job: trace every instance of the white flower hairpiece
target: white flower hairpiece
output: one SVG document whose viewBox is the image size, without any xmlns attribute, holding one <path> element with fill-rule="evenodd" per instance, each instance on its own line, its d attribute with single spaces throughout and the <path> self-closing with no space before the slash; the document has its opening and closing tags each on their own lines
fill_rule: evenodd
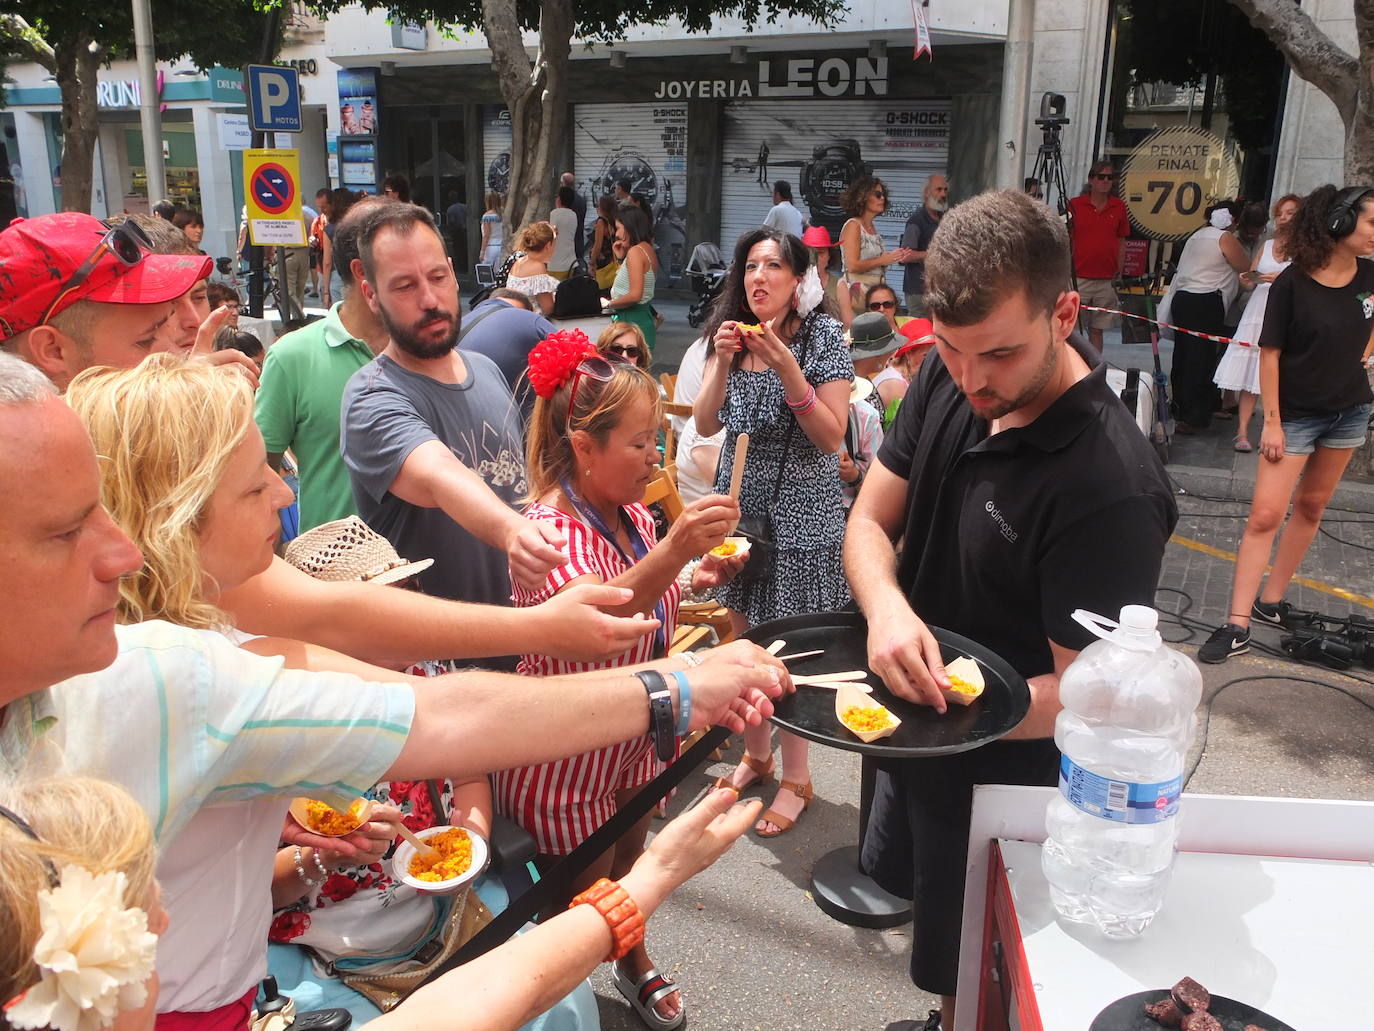
<svg viewBox="0 0 1374 1031">
<path fill-rule="evenodd" d="M 805 272 L 797 289 L 796 297 L 797 303 L 796 307 L 800 316 L 805 317 L 820 304 L 824 297 L 824 293 L 816 266 L 812 265 Z"/>
<path fill-rule="evenodd" d="M 145 981 L 153 972 L 157 937 L 148 930 L 147 914 L 142 908 L 125 906 L 126 874 L 113 870 L 98 875 L 73 864 L 62 869 L 60 883 L 38 895 L 41 934 L 32 956 L 40 971 L 40 981 L 4 1005 L 5 1018 L 16 1029 L 54 1028 L 58 1031 L 94 1031 L 110 1027 L 121 1009 L 137 1008 L 146 1001 Z"/>
</svg>

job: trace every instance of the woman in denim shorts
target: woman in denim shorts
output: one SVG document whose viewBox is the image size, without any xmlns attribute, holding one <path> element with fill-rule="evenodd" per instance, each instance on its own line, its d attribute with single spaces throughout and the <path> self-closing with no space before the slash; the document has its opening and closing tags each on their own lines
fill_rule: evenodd
<svg viewBox="0 0 1374 1031">
<path fill-rule="evenodd" d="M 1217 663 L 1249 650 L 1251 618 L 1283 627 L 1291 608 L 1282 595 L 1317 532 L 1325 509 L 1353 454 L 1368 436 L 1372 396 L 1367 372 L 1374 346 L 1374 262 L 1359 257 L 1374 250 L 1374 188 L 1338 189 L 1328 184 L 1308 195 L 1291 224 L 1288 250 L 1293 262 L 1272 284 L 1260 339 L 1260 378 L 1264 429 L 1251 511 L 1239 549 L 1228 618 L 1198 651 L 1200 661 Z M 1291 503 L 1293 512 L 1280 536 L 1272 571 L 1261 593 L 1260 586 L 1276 534 Z"/>
</svg>

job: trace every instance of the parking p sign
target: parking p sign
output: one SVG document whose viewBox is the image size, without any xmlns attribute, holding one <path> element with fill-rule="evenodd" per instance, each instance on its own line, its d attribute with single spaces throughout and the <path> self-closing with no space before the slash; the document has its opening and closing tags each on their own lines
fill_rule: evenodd
<svg viewBox="0 0 1374 1031">
<path fill-rule="evenodd" d="M 247 93 L 250 128 L 255 132 L 302 132 L 302 120 L 298 72 L 294 68 L 262 65 L 250 65 L 245 68 L 244 85 Z"/>
</svg>

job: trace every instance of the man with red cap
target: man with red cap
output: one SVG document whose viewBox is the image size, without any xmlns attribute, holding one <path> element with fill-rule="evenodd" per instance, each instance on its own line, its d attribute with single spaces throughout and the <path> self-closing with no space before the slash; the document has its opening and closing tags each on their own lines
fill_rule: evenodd
<svg viewBox="0 0 1374 1031">
<path fill-rule="evenodd" d="M 15 221 L 0 233 L 0 345 L 38 367 L 62 390 L 79 371 L 97 364 L 129 368 L 154 350 L 159 331 L 172 314 L 175 301 L 211 272 L 212 259 L 206 256 L 155 254 L 143 229 L 130 220 L 112 228 L 87 214 L 68 212 Z"/>
</svg>

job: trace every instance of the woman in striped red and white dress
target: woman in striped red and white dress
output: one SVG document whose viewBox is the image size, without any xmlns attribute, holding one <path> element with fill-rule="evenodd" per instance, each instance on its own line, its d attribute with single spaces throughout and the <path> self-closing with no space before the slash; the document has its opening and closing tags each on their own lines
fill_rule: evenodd
<svg viewBox="0 0 1374 1031">
<path fill-rule="evenodd" d="M 527 452 L 531 502 L 526 518 L 551 522 L 566 541 L 564 561 L 536 592 L 515 587 L 514 602 L 521 607 L 537 605 L 565 588 L 582 583 L 606 583 L 633 589 L 634 595 L 619 614 L 642 613 L 655 621 L 633 648 L 601 664 L 572 663 L 533 653 L 521 656 L 519 673 L 544 676 L 635 664 L 663 657 L 675 623 L 681 592 L 677 576 L 691 560 L 706 555 L 692 576 L 694 589 L 708 589 L 729 582 L 742 566 L 743 557 L 720 559 L 707 555 L 740 519 L 737 504 L 727 497 L 712 494 L 688 506 L 659 543 L 653 517 L 640 501 L 658 463 L 656 440 L 662 408 L 655 380 L 632 364 L 600 358 L 584 334 L 556 333 L 530 353 L 530 380 L 537 396 L 531 419 Z M 659 771 L 649 736 L 544 765 L 506 770 L 493 776 L 497 808 L 534 835 L 542 859 L 554 860 L 571 852 Z M 650 1027 L 667 1029 L 679 1026 L 685 1013 L 675 984 L 655 971 L 642 944 L 613 966 L 615 983 Z M 616 878 L 627 871 L 643 850 L 649 819 L 645 816 L 577 881 L 570 896 L 604 877 Z"/>
</svg>

